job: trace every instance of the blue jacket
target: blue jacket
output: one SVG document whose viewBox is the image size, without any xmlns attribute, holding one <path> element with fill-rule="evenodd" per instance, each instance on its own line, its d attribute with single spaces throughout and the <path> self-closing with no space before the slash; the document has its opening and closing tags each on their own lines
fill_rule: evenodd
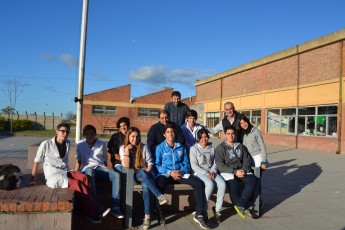
<svg viewBox="0 0 345 230">
<path fill-rule="evenodd" d="M 190 165 L 188 157 L 186 152 L 186 148 L 182 145 L 179 143 L 175 143 L 175 144 L 174 148 L 172 148 L 168 145 L 166 141 L 164 141 L 156 147 L 156 156 L 155 165 L 157 169 L 159 174 L 163 174 L 169 176 L 170 176 L 170 172 L 173 170 L 178 170 L 182 172 L 182 174 L 186 174 L 190 173 Z"/>
</svg>

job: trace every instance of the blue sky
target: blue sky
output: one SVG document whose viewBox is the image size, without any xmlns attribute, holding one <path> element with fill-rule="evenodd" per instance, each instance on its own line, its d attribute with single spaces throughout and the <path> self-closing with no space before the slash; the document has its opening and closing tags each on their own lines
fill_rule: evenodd
<svg viewBox="0 0 345 230">
<path fill-rule="evenodd" d="M 166 86 L 181 91 L 183 98 L 195 95 L 194 80 L 202 79 L 304 42 L 309 41 L 345 28 L 345 1 L 341 0 L 328 1 L 312 0 L 244 0 L 238 1 L 220 0 L 89 0 L 89 7 L 85 71 L 84 94 L 91 93 L 128 84 L 132 85 L 131 97 L 134 98 L 161 90 Z M 76 105 L 72 100 L 78 93 L 78 67 L 82 6 L 83 0 L 1 0 L 0 5 L 0 96 L 0 109 L 10 105 L 4 92 L 6 80 L 16 77 L 20 78 L 24 86 L 19 96 L 16 108 L 19 112 L 57 114 L 76 111 Z"/>
</svg>

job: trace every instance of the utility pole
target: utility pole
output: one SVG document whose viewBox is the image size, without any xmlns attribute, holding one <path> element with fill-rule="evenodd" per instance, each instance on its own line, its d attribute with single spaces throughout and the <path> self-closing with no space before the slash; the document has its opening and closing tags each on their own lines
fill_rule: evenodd
<svg viewBox="0 0 345 230">
<path fill-rule="evenodd" d="M 81 139 L 82 121 L 82 108 L 83 104 L 84 84 L 85 60 L 86 41 L 87 29 L 88 6 L 88 0 L 83 0 L 82 22 L 81 29 L 80 50 L 79 58 L 78 79 L 78 97 L 74 99 L 77 104 L 76 131 L 76 135 L 75 139 L 76 143 Z"/>
</svg>

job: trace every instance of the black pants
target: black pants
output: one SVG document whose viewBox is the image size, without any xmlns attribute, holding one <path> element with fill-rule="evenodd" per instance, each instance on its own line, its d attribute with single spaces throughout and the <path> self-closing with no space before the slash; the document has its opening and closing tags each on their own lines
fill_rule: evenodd
<svg viewBox="0 0 345 230">
<path fill-rule="evenodd" d="M 208 201 L 206 201 L 205 190 L 204 183 L 198 178 L 190 174 L 191 175 L 187 178 L 182 178 L 178 181 L 174 180 L 171 176 L 167 177 L 162 175 L 157 178 L 157 181 L 158 187 L 161 193 L 164 194 L 165 189 L 168 184 L 176 184 L 178 183 L 183 184 L 187 184 L 193 187 L 196 211 L 196 215 L 203 215 L 203 213 L 208 210 L 203 210 L 205 209 L 203 208 L 208 206 L 204 204 Z"/>
</svg>

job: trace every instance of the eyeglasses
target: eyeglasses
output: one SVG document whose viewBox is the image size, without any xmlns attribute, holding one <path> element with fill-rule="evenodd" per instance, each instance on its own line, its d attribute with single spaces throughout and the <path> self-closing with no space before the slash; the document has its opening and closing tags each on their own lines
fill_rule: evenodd
<svg viewBox="0 0 345 230">
<path fill-rule="evenodd" d="M 57 130 L 59 131 L 63 134 L 66 134 L 64 133 L 69 134 L 70 134 L 70 131 L 68 130 Z"/>
</svg>

